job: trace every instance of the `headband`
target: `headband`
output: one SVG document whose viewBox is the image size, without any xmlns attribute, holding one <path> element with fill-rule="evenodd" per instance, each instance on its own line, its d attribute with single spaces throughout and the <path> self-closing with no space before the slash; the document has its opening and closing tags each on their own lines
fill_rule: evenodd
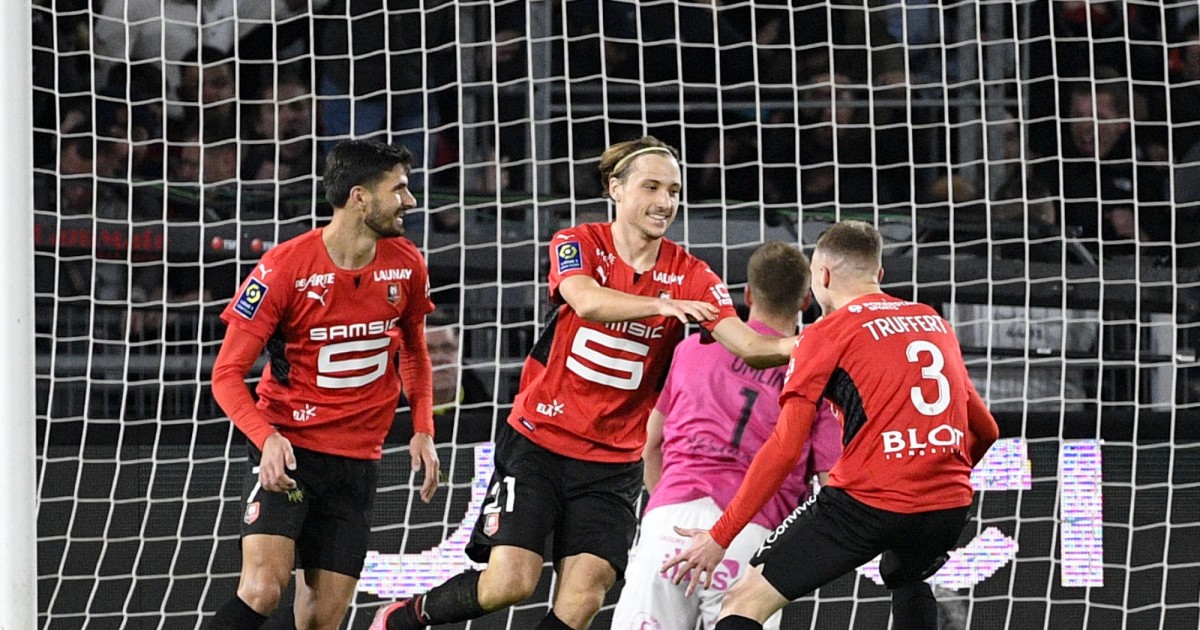
<svg viewBox="0 0 1200 630">
<path fill-rule="evenodd" d="M 673 157 L 671 150 L 665 147 L 653 146 L 636 150 L 630 153 L 617 162 L 612 171 L 613 176 L 618 176 L 622 171 L 633 159 L 642 154 L 659 151 L 667 153 Z"/>
</svg>

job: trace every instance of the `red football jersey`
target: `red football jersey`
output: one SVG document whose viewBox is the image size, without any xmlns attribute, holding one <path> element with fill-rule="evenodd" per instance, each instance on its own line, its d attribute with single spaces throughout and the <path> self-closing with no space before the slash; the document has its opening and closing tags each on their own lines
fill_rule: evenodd
<svg viewBox="0 0 1200 630">
<path fill-rule="evenodd" d="M 658 316 L 635 321 L 602 323 L 583 320 L 558 296 L 559 283 L 568 276 L 589 275 L 602 286 L 628 294 L 709 302 L 720 309 L 717 319 L 702 324 L 710 330 L 725 317 L 737 317 L 732 300 L 722 280 L 703 262 L 669 240 L 663 238 L 658 258 L 652 270 L 639 274 L 617 256 L 609 223 L 593 223 L 559 231 L 550 244 L 549 290 L 552 301 L 559 306 L 525 364 L 521 387 L 509 418 L 510 425 L 536 443 L 553 452 L 583 460 L 603 462 L 633 462 L 640 459 L 646 436 L 646 422 L 660 390 L 675 347 L 683 338 L 687 328 L 676 319 Z"/>
<path fill-rule="evenodd" d="M 397 329 L 423 317 L 435 308 L 429 298 L 428 272 L 423 258 L 413 243 L 403 237 L 378 240 L 374 261 L 359 270 L 345 270 L 334 265 L 322 241 L 322 229 L 315 229 L 267 251 L 221 316 L 227 325 L 242 329 L 265 341 L 270 358 L 257 387 L 259 410 L 292 445 L 320 452 L 361 459 L 380 459 L 382 445 L 395 416 L 402 384 L 394 361 L 401 344 Z"/>
<path fill-rule="evenodd" d="M 927 305 L 905 301 L 882 294 L 864 295 L 804 329 L 794 349 L 780 403 L 797 396 L 814 404 L 823 396 L 836 406 L 843 426 L 844 453 L 830 472 L 829 486 L 840 488 L 870 506 L 894 512 L 909 513 L 969 506 L 973 492 L 970 482 L 971 463 L 962 441 L 968 429 L 967 405 L 969 392 L 973 390 L 958 342 L 949 324 Z"/>
</svg>

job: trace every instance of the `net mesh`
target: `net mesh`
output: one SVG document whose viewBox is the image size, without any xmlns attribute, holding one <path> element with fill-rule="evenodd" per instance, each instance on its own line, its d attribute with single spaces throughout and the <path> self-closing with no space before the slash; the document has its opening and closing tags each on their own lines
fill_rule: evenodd
<svg viewBox="0 0 1200 630">
<path fill-rule="evenodd" d="M 322 157 L 339 138 L 374 137 L 407 145 L 419 158 L 413 182 L 425 212 L 410 215 L 409 234 L 428 257 L 436 311 L 439 451 L 450 480 L 431 505 L 413 499 L 402 410 L 386 449 L 367 571 L 349 614 L 349 627 L 364 628 L 381 601 L 430 586 L 465 566 L 460 551 L 490 469 L 489 440 L 512 404 L 521 365 L 545 314 L 545 246 L 555 229 L 609 217 L 596 174 L 599 153 L 609 143 L 651 133 L 681 148 L 685 205 L 669 235 L 706 260 L 738 292 L 750 251 L 767 237 L 809 245 L 832 220 L 862 217 L 885 234 L 886 290 L 936 306 L 957 328 L 976 384 L 996 412 L 1006 439 L 977 476 L 978 513 L 938 585 L 945 628 L 1175 628 L 1200 626 L 1200 428 L 1200 374 L 1196 368 L 1200 185 L 1200 42 L 1195 2 L 1187 0 L 1108 2 L 875 0 L 694 2 L 238 0 L 37 0 L 33 15 L 38 471 L 38 620 L 42 628 L 195 628 L 235 591 L 244 442 L 211 399 L 209 372 L 224 330 L 216 316 L 263 251 L 328 219 L 319 177 Z M 784 628 L 885 627 L 889 601 L 869 565 L 786 609 Z M 548 569 L 532 600 L 472 623 L 471 628 L 534 627 L 544 613 L 554 580 Z M 611 605 L 594 624 L 607 628 Z"/>
</svg>

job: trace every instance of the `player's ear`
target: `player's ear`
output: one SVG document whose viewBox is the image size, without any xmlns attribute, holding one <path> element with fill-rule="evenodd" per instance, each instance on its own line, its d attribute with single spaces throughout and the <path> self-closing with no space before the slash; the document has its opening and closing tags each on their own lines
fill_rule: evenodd
<svg viewBox="0 0 1200 630">
<path fill-rule="evenodd" d="M 608 189 L 609 195 L 617 203 L 621 202 L 622 188 L 620 179 L 616 177 L 610 177 Z"/>
<path fill-rule="evenodd" d="M 744 291 L 744 302 L 747 307 L 753 306 L 753 300 L 752 289 L 748 283 Z"/>
<path fill-rule="evenodd" d="M 881 266 L 878 272 L 878 275 L 877 280 L 881 285 L 884 278 L 884 268 Z"/>
</svg>

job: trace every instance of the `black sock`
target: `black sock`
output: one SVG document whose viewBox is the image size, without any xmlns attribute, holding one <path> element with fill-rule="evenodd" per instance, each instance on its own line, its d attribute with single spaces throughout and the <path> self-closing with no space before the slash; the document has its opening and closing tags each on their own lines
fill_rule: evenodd
<svg viewBox="0 0 1200 630">
<path fill-rule="evenodd" d="M 555 615 L 553 609 L 551 609 L 535 630 L 574 630 Z"/>
<path fill-rule="evenodd" d="M 938 616 L 936 600 L 929 585 L 924 580 L 904 586 L 892 590 L 892 630 L 938 630 Z"/>
<path fill-rule="evenodd" d="M 209 622 L 207 626 L 208 630 L 257 630 L 267 621 L 268 617 L 258 613 L 238 597 L 236 596 L 224 604 Z"/>
<path fill-rule="evenodd" d="M 434 625 L 452 623 L 478 618 L 489 612 L 480 605 L 478 594 L 479 571 L 468 570 L 433 588 L 426 594 L 419 611 L 422 615 L 422 621 L 428 625 Z"/>
<path fill-rule="evenodd" d="M 763 630 L 763 625 L 752 619 L 735 615 L 730 615 L 719 620 L 716 626 L 716 630 Z"/>
</svg>

